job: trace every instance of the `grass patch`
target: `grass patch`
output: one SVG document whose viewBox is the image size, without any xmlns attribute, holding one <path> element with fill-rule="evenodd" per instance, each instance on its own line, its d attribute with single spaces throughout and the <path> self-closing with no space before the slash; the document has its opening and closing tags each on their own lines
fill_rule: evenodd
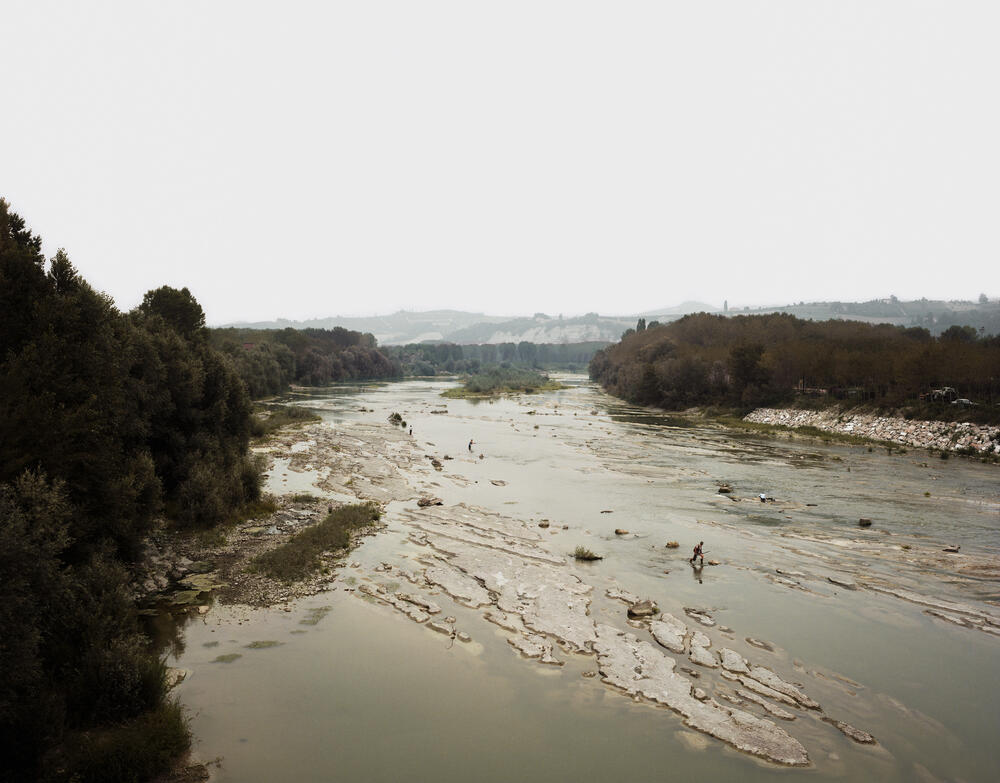
<svg viewBox="0 0 1000 783">
<path fill-rule="evenodd" d="M 319 501 L 320 499 L 310 493 L 300 493 L 292 496 L 292 501 L 298 503 L 314 503 Z"/>
<path fill-rule="evenodd" d="M 238 515 L 240 521 L 254 520 L 265 518 L 277 511 L 279 506 L 277 500 L 273 495 L 267 494 L 261 496 L 258 500 L 245 503 L 239 510 Z"/>
<path fill-rule="evenodd" d="M 578 560 L 587 561 L 594 561 L 603 559 L 603 557 L 582 546 L 577 546 L 573 553 L 573 557 Z"/>
<path fill-rule="evenodd" d="M 323 521 L 298 533 L 286 543 L 255 557 L 251 564 L 252 568 L 272 578 L 287 582 L 300 581 L 321 568 L 320 556 L 325 552 L 343 549 L 350 544 L 352 532 L 371 526 L 381 518 L 381 509 L 373 502 L 339 507 L 331 512 Z"/>
<path fill-rule="evenodd" d="M 324 606 L 308 609 L 306 617 L 299 621 L 300 625 L 316 626 L 332 609 L 332 606 Z"/>
<path fill-rule="evenodd" d="M 42 781 L 72 781 L 82 783 L 141 783 L 169 771 L 176 759 L 190 748 L 190 733 L 180 705 L 174 701 L 167 701 L 156 709 L 118 726 L 73 735 L 49 761 Z"/>
<path fill-rule="evenodd" d="M 283 427 L 291 425 L 299 425 L 322 420 L 318 415 L 302 407 L 282 405 L 270 406 L 263 406 L 257 405 L 251 420 L 251 436 L 256 439 L 263 439 Z"/>
<path fill-rule="evenodd" d="M 493 367 L 479 374 L 466 377 L 462 386 L 443 391 L 442 396 L 450 398 L 471 398 L 492 397 L 515 394 L 532 393 L 562 389 L 567 387 L 550 379 L 547 375 L 529 369 L 508 367 Z"/>
</svg>

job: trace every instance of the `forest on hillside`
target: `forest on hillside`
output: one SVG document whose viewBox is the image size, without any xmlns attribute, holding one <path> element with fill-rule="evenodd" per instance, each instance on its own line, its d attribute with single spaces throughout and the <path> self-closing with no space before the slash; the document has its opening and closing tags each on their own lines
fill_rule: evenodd
<svg viewBox="0 0 1000 783">
<path fill-rule="evenodd" d="M 190 743 L 181 708 L 166 697 L 165 668 L 140 630 L 131 581 L 143 556 L 145 537 L 162 516 L 178 527 L 205 529 L 229 520 L 260 498 L 260 469 L 248 452 L 252 416 L 249 395 L 232 360 L 210 346 L 202 308 L 188 290 L 164 287 L 148 292 L 137 309 L 123 313 L 85 281 L 61 249 L 50 261 L 41 253 L 41 239 L 0 199 L 0 583 L 4 589 L 0 610 L 0 747 L 5 780 L 143 780 L 162 772 Z"/>
<path fill-rule="evenodd" d="M 710 405 L 747 409 L 763 405 L 808 404 L 863 404 L 878 408 L 900 410 L 904 415 L 989 422 L 1000 421 L 1000 336 L 981 337 L 975 328 L 954 325 L 937 338 L 921 327 L 907 328 L 843 320 L 807 321 L 785 314 L 730 317 L 700 313 L 666 324 L 647 328 L 641 318 L 636 330 L 628 330 L 620 342 L 594 354 L 589 375 L 611 393 L 635 403 L 673 409 Z M 926 399 L 933 388 L 954 387 L 956 396 L 971 401 L 972 405 Z"/>
</svg>

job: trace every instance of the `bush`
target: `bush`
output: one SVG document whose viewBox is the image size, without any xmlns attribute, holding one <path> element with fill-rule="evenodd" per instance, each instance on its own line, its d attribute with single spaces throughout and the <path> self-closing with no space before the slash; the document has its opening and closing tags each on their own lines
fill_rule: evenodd
<svg viewBox="0 0 1000 783">
<path fill-rule="evenodd" d="M 546 375 L 532 370 L 507 366 L 495 366 L 481 373 L 467 377 L 462 388 L 449 389 L 442 395 L 448 397 L 488 396 L 512 393 L 527 393 L 564 388 L 559 384 L 554 382 Z"/>
</svg>

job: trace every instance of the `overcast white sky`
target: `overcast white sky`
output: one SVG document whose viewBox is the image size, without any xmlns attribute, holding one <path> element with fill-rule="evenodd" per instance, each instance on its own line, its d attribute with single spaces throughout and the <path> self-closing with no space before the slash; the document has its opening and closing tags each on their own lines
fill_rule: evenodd
<svg viewBox="0 0 1000 783">
<path fill-rule="evenodd" d="M 495 313 L 631 313 L 694 299 L 731 306 L 822 299 L 1000 297 L 1000 3 L 948 1 L 616 2 L 414 2 L 61 2 L 5 0 L 0 25 L 0 64 L 5 78 L 0 111 L 0 192 L 44 239 L 47 254 L 63 246 L 84 276 L 127 310 L 158 285 L 189 286 L 213 323 L 450 308 Z"/>
</svg>

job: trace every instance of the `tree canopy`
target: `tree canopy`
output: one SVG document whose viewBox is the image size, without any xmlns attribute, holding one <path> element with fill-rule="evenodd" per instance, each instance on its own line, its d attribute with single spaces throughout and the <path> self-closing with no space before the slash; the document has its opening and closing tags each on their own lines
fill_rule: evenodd
<svg viewBox="0 0 1000 783">
<path fill-rule="evenodd" d="M 995 402 L 1000 402 L 1000 337 L 980 337 L 972 327 L 952 326 L 936 339 L 926 329 L 849 321 L 806 321 L 787 314 L 730 317 L 700 313 L 666 324 L 626 333 L 621 342 L 597 353 L 590 365 L 590 375 L 612 393 L 634 402 L 674 409 L 698 405 L 721 405 L 742 407 L 793 402 L 798 397 L 812 394 L 830 399 L 892 407 L 919 403 L 921 395 L 942 385 L 956 387 L 961 396 L 982 404 L 976 409 L 942 409 L 930 412 L 939 417 L 996 418 Z"/>
<path fill-rule="evenodd" d="M 61 249 L 48 263 L 41 253 L 41 239 L 0 199 L 0 578 L 5 598 L 0 604 L 0 626 L 5 629 L 0 661 L 5 677 L 0 689 L 0 725 L 5 763 L 15 780 L 45 778 L 45 752 L 78 730 L 123 725 L 151 711 L 167 709 L 175 741 L 183 745 L 186 737 L 179 711 L 170 712 L 164 701 L 163 668 L 138 631 L 128 569 L 141 557 L 144 537 L 161 511 L 182 525 L 210 526 L 228 518 L 240 504 L 259 496 L 259 472 L 248 455 L 251 409 L 246 389 L 231 361 L 204 340 L 204 312 L 188 290 L 163 287 L 148 293 L 137 310 L 124 314 L 84 280 Z"/>
</svg>

